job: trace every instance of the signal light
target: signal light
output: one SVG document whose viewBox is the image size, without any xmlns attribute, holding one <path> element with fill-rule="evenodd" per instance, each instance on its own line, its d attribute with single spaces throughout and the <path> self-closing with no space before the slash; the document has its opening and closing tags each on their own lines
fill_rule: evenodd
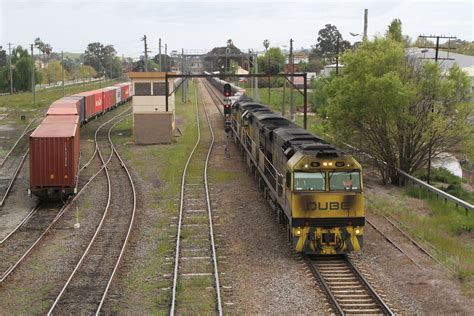
<svg viewBox="0 0 474 316">
<path fill-rule="evenodd" d="M 230 115 L 231 113 L 231 105 L 229 104 L 224 104 L 224 114 L 226 115 Z"/>
<path fill-rule="evenodd" d="M 232 92 L 230 84 L 226 83 L 225 85 L 224 83 L 224 96 L 227 97 L 231 96 L 232 94 Z"/>
</svg>

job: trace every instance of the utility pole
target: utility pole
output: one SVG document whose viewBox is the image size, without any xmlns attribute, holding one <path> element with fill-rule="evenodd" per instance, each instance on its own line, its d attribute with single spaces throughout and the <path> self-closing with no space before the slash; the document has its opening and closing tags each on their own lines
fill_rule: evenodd
<svg viewBox="0 0 474 316">
<path fill-rule="evenodd" d="M 144 41 L 144 54 L 145 58 L 144 63 L 144 71 L 147 72 L 148 72 L 148 56 L 147 39 L 145 34 L 144 37 L 143 36 L 142 41 Z"/>
<path fill-rule="evenodd" d="M 65 84 L 64 79 L 65 81 L 64 64 L 64 55 L 62 50 L 61 52 L 61 58 L 62 74 L 62 86 L 63 98 L 65 95 Z"/>
<path fill-rule="evenodd" d="M 161 47 L 161 38 L 159 38 L 159 71 L 162 72 L 162 62 Z"/>
<path fill-rule="evenodd" d="M 31 44 L 31 48 L 32 64 L 32 75 L 31 73 L 32 79 L 32 87 L 33 101 L 34 106 L 36 102 L 35 84 L 35 62 L 33 53 L 34 45 L 35 44 Z"/>
<path fill-rule="evenodd" d="M 167 43 L 165 43 L 165 60 L 168 60 L 169 62 L 169 58 L 167 56 Z M 169 65 L 169 68 L 167 67 L 164 69 L 170 69 L 171 67 L 171 65 Z"/>
<path fill-rule="evenodd" d="M 368 21 L 368 9 L 364 9 L 364 24 L 363 41 L 365 42 L 367 39 Z"/>
<path fill-rule="evenodd" d="M 456 37 L 452 36 L 442 36 L 430 35 L 428 36 L 424 35 L 420 35 L 419 37 L 427 39 L 429 38 L 434 39 L 436 39 L 436 46 L 434 47 L 422 47 L 425 48 L 434 48 L 435 50 L 435 57 L 433 58 L 426 58 L 424 57 L 419 59 L 434 59 L 436 64 L 437 64 L 438 60 L 453 60 L 453 58 L 445 57 L 447 58 L 439 58 L 439 40 L 442 39 L 448 39 L 449 41 L 452 39 L 456 39 Z M 427 183 L 430 184 L 431 180 L 431 165 L 432 147 L 432 143 L 430 138 L 429 142 L 428 155 L 427 180 Z M 434 113 L 434 107 L 435 97 L 433 94 L 433 102 L 431 106 L 431 112 Z M 448 49 L 448 53 L 449 55 L 449 51 Z"/>
<path fill-rule="evenodd" d="M 182 47 L 181 64 L 181 74 L 184 75 L 184 50 Z M 183 82 L 182 93 L 182 103 L 185 103 L 186 98 L 185 95 L 185 82 Z M 184 77 L 183 80 L 186 80 Z"/>
<path fill-rule="evenodd" d="M 294 66 L 293 47 L 293 41 L 294 40 L 290 39 L 290 52 L 289 59 L 291 75 L 290 77 L 292 84 L 292 85 L 290 88 L 290 96 L 291 116 L 291 120 L 294 121 L 295 121 L 295 110 L 293 96 L 293 92 L 294 76 L 293 78 L 294 70 Z"/>
<path fill-rule="evenodd" d="M 11 46 L 13 44 L 9 43 L 8 42 L 9 50 L 9 67 L 10 85 L 10 93 L 12 96 L 13 92 L 13 85 L 12 68 L 12 63 Z"/>
<path fill-rule="evenodd" d="M 259 92 L 258 81 L 258 77 L 255 77 L 255 101 L 258 102 L 259 102 Z M 259 73 L 258 72 L 258 54 L 259 53 L 255 52 L 255 63 L 254 61 L 255 69 L 255 74 Z"/>
<path fill-rule="evenodd" d="M 338 34 L 337 38 L 336 47 L 336 75 L 340 74 L 339 73 L 339 51 L 340 41 L 340 37 Z"/>
</svg>

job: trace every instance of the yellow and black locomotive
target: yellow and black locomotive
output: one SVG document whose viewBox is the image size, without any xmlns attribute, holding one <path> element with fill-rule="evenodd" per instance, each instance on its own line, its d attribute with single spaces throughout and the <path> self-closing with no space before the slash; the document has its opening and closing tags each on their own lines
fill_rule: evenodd
<svg viewBox="0 0 474 316">
<path fill-rule="evenodd" d="M 286 226 L 289 240 L 296 251 L 308 254 L 330 255 L 359 251 L 363 246 L 365 221 L 364 208 L 364 198 L 361 165 L 350 155 L 343 152 L 322 139 L 311 134 L 284 117 L 272 111 L 267 107 L 244 96 L 232 105 L 230 119 L 231 129 L 234 139 L 246 157 L 247 164 L 258 179 L 258 185 L 264 193 L 265 198 L 276 212 L 279 223 Z M 211 82 L 221 90 L 226 82 L 212 77 Z M 233 92 L 239 87 L 233 86 Z"/>
<path fill-rule="evenodd" d="M 263 105 L 248 99 L 242 99 L 233 104 L 230 117 L 233 136 L 245 155 L 249 167 L 257 175 L 260 187 L 269 203 L 276 212 L 279 222 L 287 227 L 288 237 L 296 251 L 308 254 L 321 254 L 325 255 L 346 253 L 360 250 L 363 244 L 365 218 L 364 213 L 364 200 L 361 165 L 350 155 L 346 154 L 323 140 L 311 134 Z"/>
</svg>

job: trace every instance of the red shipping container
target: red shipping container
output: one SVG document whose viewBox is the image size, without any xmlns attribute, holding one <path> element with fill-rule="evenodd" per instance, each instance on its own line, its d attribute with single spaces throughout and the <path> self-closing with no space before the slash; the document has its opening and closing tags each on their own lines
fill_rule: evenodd
<svg viewBox="0 0 474 316">
<path fill-rule="evenodd" d="M 104 111 L 109 110 L 114 106 L 116 105 L 116 89 L 114 88 L 103 88 L 105 89 L 101 89 L 103 94 L 103 99 Z"/>
<path fill-rule="evenodd" d="M 103 94 L 101 90 L 91 90 L 93 91 L 84 92 L 76 94 L 74 95 L 77 96 L 84 96 L 86 105 L 85 107 L 86 109 L 86 116 L 85 114 L 86 119 L 88 119 L 97 115 L 103 112 L 104 108 L 103 107 Z"/>
<path fill-rule="evenodd" d="M 130 96 L 129 91 L 129 89 L 130 85 L 128 84 L 124 85 L 122 85 L 121 88 L 122 101 L 124 102 L 128 100 Z"/>
<path fill-rule="evenodd" d="M 46 114 L 49 115 L 79 115 L 79 111 L 77 108 L 76 104 L 72 103 L 68 103 L 56 104 L 53 103 L 49 108 Z"/>
<path fill-rule="evenodd" d="M 78 117 L 74 115 L 48 115 L 50 116 L 46 116 L 41 123 L 42 124 L 54 124 L 63 123 L 78 124 Z"/>
<path fill-rule="evenodd" d="M 45 123 L 40 124 L 32 134 L 29 139 L 30 157 L 29 161 L 30 167 L 30 191 L 40 196 L 51 196 L 59 194 L 71 194 L 75 192 L 80 154 L 80 128 L 78 116 L 72 116 L 75 118 L 73 124 L 71 121 L 71 116 L 63 117 L 58 116 L 54 118 L 47 118 Z"/>
</svg>

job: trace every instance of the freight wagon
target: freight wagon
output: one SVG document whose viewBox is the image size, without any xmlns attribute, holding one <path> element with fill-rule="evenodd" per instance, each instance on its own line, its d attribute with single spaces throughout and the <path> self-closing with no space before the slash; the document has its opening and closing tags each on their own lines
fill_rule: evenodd
<svg viewBox="0 0 474 316">
<path fill-rule="evenodd" d="M 108 88 L 99 89 L 102 91 L 103 97 L 103 111 L 108 111 L 112 109 L 116 106 L 116 90 L 118 90 L 114 87 L 106 87 Z"/>
<path fill-rule="evenodd" d="M 103 94 L 101 90 L 91 90 L 93 91 L 84 92 L 73 95 L 76 96 L 81 96 L 85 98 L 85 121 L 88 121 L 93 118 L 102 114 L 104 110 L 103 103 Z"/>
<path fill-rule="evenodd" d="M 77 110 L 77 105 L 73 103 L 58 103 L 54 102 L 56 103 L 51 104 L 46 114 L 49 116 L 50 115 L 79 115 L 78 108 Z"/>
<path fill-rule="evenodd" d="M 69 101 L 76 102 L 77 105 L 78 103 L 79 118 L 80 124 L 83 125 L 86 121 L 86 116 L 85 101 L 85 97 L 83 96 L 73 96 L 75 95 L 71 96 L 64 97 L 61 99 L 53 103 L 53 104 L 60 101 L 67 102 Z"/>
<path fill-rule="evenodd" d="M 131 99 L 130 87 L 130 83 L 121 83 L 114 85 L 118 87 L 119 87 L 121 91 L 120 96 L 120 102 L 119 102 L 116 103 L 122 104 L 126 102 Z M 118 99 L 116 100 L 118 101 Z"/>
<path fill-rule="evenodd" d="M 80 127 L 78 115 L 48 115 L 30 136 L 29 140 L 30 156 L 29 162 L 30 174 L 30 186 L 29 193 L 34 194 L 43 199 L 61 199 L 77 192 L 77 181 L 80 156 Z"/>
</svg>

